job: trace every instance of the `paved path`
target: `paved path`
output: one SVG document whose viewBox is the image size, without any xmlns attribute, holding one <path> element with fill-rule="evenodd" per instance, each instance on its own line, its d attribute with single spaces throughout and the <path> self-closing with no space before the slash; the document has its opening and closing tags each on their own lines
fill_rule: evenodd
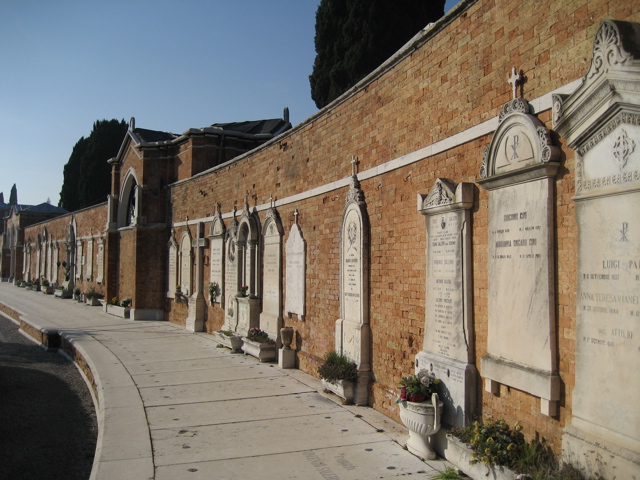
<svg viewBox="0 0 640 480">
<path fill-rule="evenodd" d="M 401 447 L 408 434 L 403 427 L 368 407 L 342 406 L 330 394 L 324 394 L 318 380 L 297 370 L 280 370 L 277 365 L 260 363 L 252 357 L 232 354 L 209 335 L 188 333 L 178 326 L 165 322 L 144 322 L 121 319 L 104 313 L 100 307 L 93 307 L 0 283 L 0 303 L 19 312 L 22 321 L 39 329 L 56 329 L 87 362 L 97 390 L 99 435 L 92 478 L 99 479 L 290 479 L 347 480 L 392 479 L 402 476 L 427 479 L 447 465 L 445 461 L 424 462 Z"/>
</svg>

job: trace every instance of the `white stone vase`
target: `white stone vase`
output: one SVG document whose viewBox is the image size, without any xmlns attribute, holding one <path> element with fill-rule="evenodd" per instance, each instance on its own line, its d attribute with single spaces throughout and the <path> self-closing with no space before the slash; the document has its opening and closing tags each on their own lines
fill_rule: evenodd
<svg viewBox="0 0 640 480">
<path fill-rule="evenodd" d="M 404 401 L 399 403 L 400 407 L 400 417 L 403 423 L 409 430 L 409 437 L 406 444 L 408 450 L 412 453 L 426 460 L 432 460 L 436 458 L 436 454 L 429 443 L 429 436 L 438 432 L 440 428 L 440 423 L 443 407 L 443 402 L 439 401 L 437 393 L 433 393 L 431 401 L 417 402 Z"/>
</svg>

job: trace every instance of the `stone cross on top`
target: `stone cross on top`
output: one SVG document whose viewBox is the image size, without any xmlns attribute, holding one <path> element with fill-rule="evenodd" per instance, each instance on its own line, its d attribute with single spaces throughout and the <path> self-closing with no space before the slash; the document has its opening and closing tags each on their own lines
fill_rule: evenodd
<svg viewBox="0 0 640 480">
<path fill-rule="evenodd" d="M 517 97 L 517 88 L 520 83 L 522 79 L 522 75 L 518 74 L 515 67 L 513 67 L 512 70 L 511 76 L 509 77 L 508 82 L 512 84 L 513 98 L 514 99 L 518 98 Z"/>
<path fill-rule="evenodd" d="M 352 165 L 352 176 L 355 176 L 357 173 L 357 166 L 359 162 L 357 158 L 353 155 L 351 155 L 351 159 L 350 161 Z"/>
</svg>

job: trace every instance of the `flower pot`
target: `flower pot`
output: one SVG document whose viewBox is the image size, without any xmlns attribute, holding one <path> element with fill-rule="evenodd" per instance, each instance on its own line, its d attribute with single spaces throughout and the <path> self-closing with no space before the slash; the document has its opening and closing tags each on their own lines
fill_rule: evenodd
<svg viewBox="0 0 640 480">
<path fill-rule="evenodd" d="M 290 350 L 291 348 L 291 344 L 293 340 L 294 330 L 292 327 L 284 327 L 280 329 L 281 339 L 284 351 L 285 350 Z"/>
<path fill-rule="evenodd" d="M 433 393 L 431 401 L 417 402 L 400 401 L 400 416 L 403 423 L 409 430 L 409 437 L 406 444 L 408 450 L 412 453 L 426 460 L 432 460 L 436 458 L 436 454 L 431 447 L 429 443 L 429 436 L 438 432 L 440 428 L 440 421 L 443 408 L 443 403 L 439 401 L 437 394 Z"/>
<path fill-rule="evenodd" d="M 122 318 L 129 318 L 130 316 L 130 307 L 124 307 L 116 305 L 109 304 L 108 306 L 107 304 L 107 312 L 108 314 Z"/>
<path fill-rule="evenodd" d="M 242 353 L 243 340 L 241 337 L 237 336 L 230 336 L 232 337 L 228 337 L 230 342 L 231 346 L 232 353 Z"/>
<path fill-rule="evenodd" d="M 242 350 L 247 354 L 253 356 L 257 358 L 262 362 L 272 362 L 276 360 L 276 345 L 267 343 L 260 343 L 249 340 L 245 338 L 243 339 Z"/>
<path fill-rule="evenodd" d="M 461 471 L 465 472 L 470 478 L 489 478 L 493 480 L 512 480 L 516 478 L 517 474 L 508 468 L 504 466 L 493 465 L 489 467 L 481 462 L 475 464 L 471 464 L 474 452 L 471 446 L 466 444 L 459 439 L 452 435 L 446 434 L 447 444 L 444 454 L 447 460 Z"/>
<path fill-rule="evenodd" d="M 355 396 L 355 381 L 347 380 L 336 380 L 335 383 L 322 379 L 322 383 L 325 388 L 333 393 L 338 396 L 344 399 L 344 404 L 352 404 Z"/>
</svg>

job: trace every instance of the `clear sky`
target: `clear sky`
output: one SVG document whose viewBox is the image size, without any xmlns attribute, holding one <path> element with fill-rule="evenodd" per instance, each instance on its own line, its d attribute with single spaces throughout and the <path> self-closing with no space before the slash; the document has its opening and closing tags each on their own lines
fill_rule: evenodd
<svg viewBox="0 0 640 480">
<path fill-rule="evenodd" d="M 297 125 L 317 111 L 310 94 L 309 78 L 314 60 L 315 13 L 320 0 L 58 0 L 1 0 L 0 5 L 0 190 L 8 203 L 12 184 L 17 184 L 18 202 L 22 204 L 38 204 L 48 200 L 57 205 L 63 180 L 63 169 L 76 142 L 90 134 L 94 121 L 101 119 L 136 119 L 136 127 L 177 133 L 218 123 L 282 117 L 284 107 L 289 107 L 291 124 Z M 447 0 L 447 11 L 458 0 Z"/>
</svg>

